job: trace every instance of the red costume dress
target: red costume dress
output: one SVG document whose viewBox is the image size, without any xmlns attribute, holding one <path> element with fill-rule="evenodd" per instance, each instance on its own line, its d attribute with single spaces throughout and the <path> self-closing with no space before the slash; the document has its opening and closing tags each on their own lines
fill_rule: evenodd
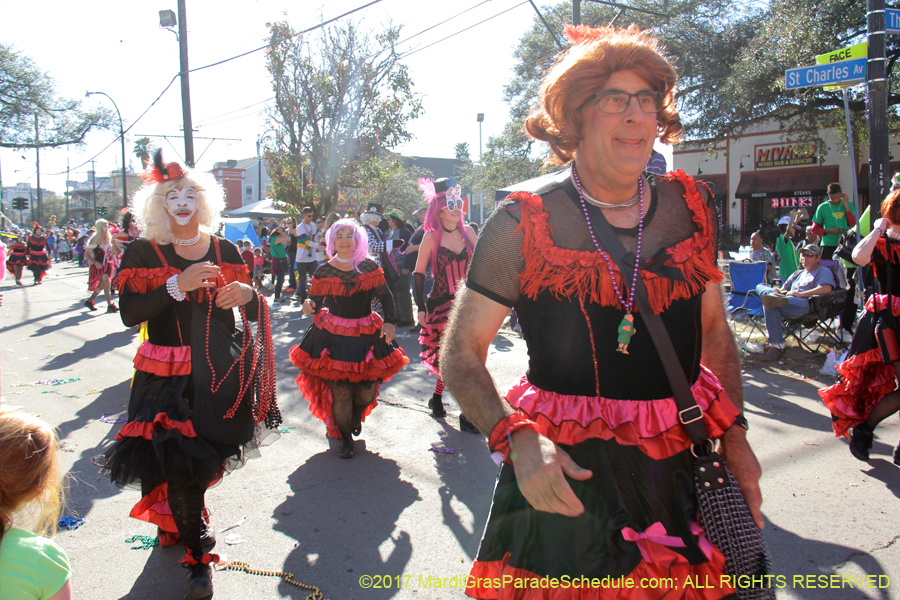
<svg viewBox="0 0 900 600">
<path fill-rule="evenodd" d="M 6 265 L 7 271 L 15 276 L 15 267 L 25 267 L 28 263 L 28 247 L 23 241 L 14 241 L 7 247 L 8 255 Z M 16 279 L 17 283 L 21 283 L 19 279 Z"/>
<path fill-rule="evenodd" d="M 726 557 L 706 539 L 697 521 L 698 503 L 695 491 L 691 447 L 658 354 L 639 311 L 634 313 L 634 332 L 625 354 L 616 351 L 618 331 L 624 310 L 612 286 L 616 285 L 627 303 L 629 293 L 614 263 L 612 274 L 592 241 L 579 197 L 566 170 L 534 195 L 526 192 L 513 193 L 485 224 L 468 273 L 467 288 L 517 311 L 528 350 L 529 368 L 525 376 L 506 393 L 506 400 L 520 413 L 538 424 L 541 433 L 564 449 L 578 465 L 594 473 L 587 481 L 566 480 L 586 509 L 575 518 L 535 510 L 520 493 L 513 465 L 501 465 L 488 522 L 465 592 L 475 598 L 533 599 L 559 597 L 569 599 L 717 599 L 735 592 L 721 581 Z M 721 437 L 739 414 L 715 376 L 700 363 L 702 297 L 708 285 L 723 280 L 716 263 L 715 217 L 707 190 L 704 196 L 692 179 L 680 171 L 664 178 L 648 175 L 651 203 L 644 218 L 639 273 L 648 290 L 651 309 L 660 315 L 670 335 L 711 437 Z M 578 580 L 583 577 L 612 582 L 605 587 L 571 585 L 565 590 L 542 590 L 538 577 Z M 628 253 L 625 263 L 635 259 L 638 227 L 614 230 Z M 679 589 L 640 589 L 639 580 L 672 577 Z M 688 577 L 709 583 L 711 587 L 683 587 Z M 598 208 L 586 205 L 592 222 L 602 217 Z M 510 575 L 518 586 L 501 581 Z"/>
<path fill-rule="evenodd" d="M 51 258 L 47 248 L 47 240 L 45 236 L 31 234 L 27 240 L 27 263 L 28 269 L 32 271 L 36 283 L 40 283 L 50 268 Z"/>
<path fill-rule="evenodd" d="M 374 381 L 381 382 L 390 380 L 409 360 L 395 341 L 388 344 L 381 335 L 382 323 L 394 323 L 394 304 L 382 270 L 372 259 L 366 259 L 358 265 L 358 270 L 342 271 L 327 263 L 318 267 L 312 280 L 310 296 L 315 303 L 315 315 L 300 344 L 290 349 L 291 362 L 302 371 L 296 380 L 301 393 L 310 404 L 311 413 L 325 423 L 329 437 L 342 439 L 333 416 L 333 393 L 327 381 L 347 381 L 351 382 Z M 384 312 L 384 320 L 372 309 L 372 298 L 380 299 Z M 362 422 L 377 404 L 378 391 L 376 387 L 375 397 L 362 415 Z"/>
<path fill-rule="evenodd" d="M 93 260 L 90 267 L 89 273 L 88 290 L 93 291 L 99 287 L 103 275 L 107 275 L 111 280 L 114 275 L 117 261 L 111 244 L 101 246 L 89 244 L 85 246 L 85 253 L 91 253 Z"/>
<path fill-rule="evenodd" d="M 900 335 L 900 269 L 900 242 L 884 235 L 877 240 L 871 259 L 871 263 L 882 293 L 873 294 L 866 303 L 865 310 L 854 335 L 847 357 L 837 368 L 839 379 L 834 385 L 819 391 L 825 405 L 832 412 L 834 435 L 849 437 L 849 430 L 866 421 L 871 412 L 884 396 L 897 389 L 896 372 L 893 365 L 884 363 L 876 340 L 875 329 L 880 317 L 888 326 L 896 322 L 895 329 Z M 889 261 L 891 265 L 891 275 L 889 288 L 887 269 Z"/>
<path fill-rule="evenodd" d="M 425 325 L 420 331 L 419 342 L 423 348 L 420 356 L 432 375 L 439 375 L 439 358 L 441 339 L 452 309 L 455 293 L 465 281 L 469 261 L 468 250 L 465 248 L 457 254 L 443 246 L 438 249 L 437 264 L 431 265 L 434 283 L 425 305 L 426 312 Z"/>
<path fill-rule="evenodd" d="M 214 412 L 205 403 L 211 389 L 208 383 L 198 381 L 212 355 L 216 361 L 214 372 L 223 380 L 233 358 L 226 347 L 224 355 L 208 343 L 210 326 L 231 334 L 235 329 L 234 310 L 215 307 L 213 288 L 189 292 L 185 301 L 176 301 L 167 290 L 166 281 L 196 263 L 208 261 L 222 268 L 217 287 L 237 281 L 249 284 L 248 273 L 235 247 L 226 240 L 213 238 L 206 255 L 193 262 L 178 255 L 171 244 L 160 246 L 146 239 L 134 240 L 125 251 L 117 278 L 123 324 L 129 327 L 147 321 L 148 339 L 141 345 L 134 360 L 135 370 L 128 406 L 128 422 L 123 425 L 106 456 L 106 469 L 112 481 L 121 487 L 140 485 L 143 497 L 129 514 L 159 526 L 162 546 L 176 543 L 178 534 L 168 501 L 168 483 L 176 474 L 181 481 L 187 476 L 204 488 L 257 454 L 264 437 L 282 422 L 274 396 L 274 364 L 266 311 L 262 315 L 257 352 L 259 367 L 235 410 Z M 248 318 L 255 321 L 261 308 L 257 296 L 244 307 Z M 206 344 L 199 333 L 206 331 Z"/>
</svg>

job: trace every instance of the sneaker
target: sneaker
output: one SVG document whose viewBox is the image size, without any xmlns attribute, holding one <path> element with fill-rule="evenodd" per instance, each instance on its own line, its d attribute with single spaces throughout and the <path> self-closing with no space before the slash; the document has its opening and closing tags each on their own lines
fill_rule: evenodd
<svg viewBox="0 0 900 600">
<path fill-rule="evenodd" d="M 85 300 L 84 305 L 91 311 L 95 311 L 97 310 L 94 304 L 91 300 Z"/>
<path fill-rule="evenodd" d="M 788 297 L 780 294 L 766 294 L 761 297 L 761 302 L 765 307 L 772 308 L 780 308 L 788 305 L 789 301 Z"/>
<path fill-rule="evenodd" d="M 108 306 L 106 313 L 115 313 L 120 312 L 118 308 L 115 304 L 111 303 Z"/>
<path fill-rule="evenodd" d="M 432 411 L 432 416 L 436 418 L 442 418 L 446 416 L 446 411 L 443 405 L 442 397 L 434 393 L 432 397 L 428 402 L 428 406 Z"/>
<path fill-rule="evenodd" d="M 189 569 L 187 581 L 183 589 L 183 600 L 199 600 L 213 596 L 212 573 L 212 569 L 210 565 L 198 564 L 187 567 Z"/>
<path fill-rule="evenodd" d="M 784 352 L 784 348 L 777 348 L 771 345 L 768 350 L 762 355 L 760 360 L 763 362 L 774 362 L 778 360 L 783 356 Z"/>
<path fill-rule="evenodd" d="M 287 293 L 296 291 L 295 290 L 295 287 L 285 287 L 287 288 L 283 288 L 283 292 Z"/>
<path fill-rule="evenodd" d="M 900 466 L 900 443 L 898 443 L 898 445 L 894 448 L 893 455 L 893 463 L 896 465 Z"/>
<path fill-rule="evenodd" d="M 460 426 L 460 430 L 464 432 L 476 434 L 480 434 L 481 433 L 479 429 L 461 413 L 459 418 Z"/>
<path fill-rule="evenodd" d="M 854 457 L 861 461 L 869 461 L 869 451 L 873 445 L 874 431 L 867 428 L 863 423 L 853 428 L 852 435 L 849 446 L 849 450 Z"/>
</svg>

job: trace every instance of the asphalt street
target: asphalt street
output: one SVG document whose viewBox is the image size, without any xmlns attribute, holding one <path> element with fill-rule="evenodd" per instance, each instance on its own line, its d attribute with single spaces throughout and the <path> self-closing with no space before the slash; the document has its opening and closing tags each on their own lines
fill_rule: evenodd
<svg viewBox="0 0 900 600">
<path fill-rule="evenodd" d="M 487 517 L 496 471 L 483 437 L 458 431 L 459 407 L 447 392 L 448 418 L 433 420 L 425 404 L 435 381 L 419 363 L 417 338 L 401 329 L 398 340 L 414 362 L 382 388 L 379 405 L 364 425 L 353 460 L 340 460 L 293 382 L 297 374 L 287 355 L 310 322 L 297 307 L 280 306 L 272 309 L 279 401 L 285 420 L 280 438 L 208 492 L 207 501 L 219 540 L 216 552 L 260 570 L 292 572 L 296 581 L 318 587 L 329 599 L 463 598 L 458 579 L 468 573 Z M 185 575 L 179 564 L 183 547 L 142 549 L 130 536 L 155 536 L 155 527 L 127 517 L 140 493 L 119 489 L 100 476 L 92 461 L 112 443 L 119 426 L 109 422 L 125 413 L 138 331 L 124 327 L 118 315 L 106 314 L 103 300 L 93 314 L 85 309 L 87 270 L 68 263 L 54 265 L 43 285 L 18 287 L 10 277 L 1 285 L 0 330 L 1 404 L 36 414 L 59 429 L 62 461 L 69 474 L 67 515 L 85 518 L 80 529 L 59 532 L 56 539 L 69 555 L 76 599 L 179 599 Z M 763 466 L 765 530 L 776 574 L 784 577 L 778 599 L 900 598 L 900 552 L 897 502 L 900 495 L 900 469 L 890 461 L 900 431 L 897 416 L 878 428 L 870 463 L 858 462 L 847 452 L 847 440 L 833 437 L 830 417 L 815 391 L 825 384 L 788 371 L 747 367 L 744 386 L 750 440 Z M 215 573 L 216 598 L 223 600 L 305 598 L 308 592 L 273 577 L 228 571 Z M 523 374 L 528 360 L 525 345 L 518 335 L 504 328 L 493 342 L 487 365 L 502 390 Z M 850 587 L 867 575 L 875 575 L 875 587 Z"/>
</svg>

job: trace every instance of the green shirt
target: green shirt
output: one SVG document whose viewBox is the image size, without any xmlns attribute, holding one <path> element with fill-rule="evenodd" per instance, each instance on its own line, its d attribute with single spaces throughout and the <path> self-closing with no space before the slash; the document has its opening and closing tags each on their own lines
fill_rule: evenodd
<svg viewBox="0 0 900 600">
<path fill-rule="evenodd" d="M 813 218 L 813 222 L 822 225 L 824 229 L 834 228 L 847 229 L 848 225 L 845 213 L 843 200 L 837 205 L 831 203 L 829 199 L 819 205 Z M 840 234 L 828 233 L 822 237 L 822 246 L 837 246 Z M 852 202 L 848 202 L 851 213 L 855 214 Z"/>
<path fill-rule="evenodd" d="M 780 258 L 779 269 L 779 278 L 784 281 L 799 268 L 799 253 L 789 237 L 786 241 L 784 235 L 780 235 L 776 238 L 775 249 Z"/>
<path fill-rule="evenodd" d="M 271 257 L 277 259 L 286 258 L 287 256 L 285 243 L 281 242 L 281 243 L 273 241 L 276 238 L 272 238 L 272 241 L 270 241 L 270 253 Z"/>
<path fill-rule="evenodd" d="M 53 596 L 63 587 L 70 577 L 70 565 L 65 553 L 54 541 L 20 529 L 12 528 L 4 534 L 0 547 L 0 600 L 45 600 Z"/>
</svg>

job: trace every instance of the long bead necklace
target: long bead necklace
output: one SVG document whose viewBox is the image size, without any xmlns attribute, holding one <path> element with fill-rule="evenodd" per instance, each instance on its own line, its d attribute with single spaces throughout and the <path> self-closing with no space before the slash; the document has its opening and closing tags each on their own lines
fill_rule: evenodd
<svg viewBox="0 0 900 600">
<path fill-rule="evenodd" d="M 644 213 L 643 208 L 643 176 L 640 176 L 638 181 L 639 215 L 637 245 L 635 257 L 635 262 L 628 302 L 626 302 L 614 281 L 613 289 L 620 303 L 624 307 L 626 312 L 618 328 L 619 334 L 619 343 L 618 352 L 628 354 L 627 347 L 631 337 L 634 333 L 634 320 L 632 312 L 634 306 L 636 282 L 639 276 L 638 270 L 640 263 L 643 220 Z M 585 193 L 578 177 L 574 163 L 572 169 L 572 175 L 581 203 L 589 233 L 595 248 L 603 258 L 612 277 L 614 277 L 611 257 L 601 247 L 596 238 L 588 213 L 585 198 Z"/>
</svg>

